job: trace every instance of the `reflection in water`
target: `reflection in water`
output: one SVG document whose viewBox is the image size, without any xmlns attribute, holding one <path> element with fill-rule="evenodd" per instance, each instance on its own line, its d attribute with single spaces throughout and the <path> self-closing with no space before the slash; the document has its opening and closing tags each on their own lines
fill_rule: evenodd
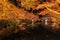
<svg viewBox="0 0 60 40">
<path fill-rule="evenodd" d="M 32 29 L 30 25 L 29 29 L 28 26 L 27 25 L 32 23 L 32 21 L 28 20 L 22 20 L 24 19 L 20 20 L 20 23 L 18 23 L 24 26 L 22 27 L 28 28 L 28 29 L 27 29 L 24 31 L 20 30 L 19 32 L 15 33 L 11 33 L 10 35 L 6 35 L 2 37 L 0 37 L 1 39 L 0 40 L 6 40 L 4 39 L 9 40 L 60 40 L 60 30 L 54 31 L 50 29 L 53 29 L 49 26 L 47 26 L 52 24 L 50 23 L 52 19 L 51 19 L 49 17 L 48 17 L 47 16 L 43 21 L 42 19 L 42 23 L 43 25 L 38 24 L 38 27 L 35 21 L 34 25 L 35 24 L 34 28 L 35 27 L 37 27 L 33 29 L 33 27 Z M 45 25 L 45 22 L 49 23 L 47 24 L 49 25 Z M 2 26 L 2 21 L 0 22 L 1 24 Z M 48 18 L 47 20 L 44 20 L 47 18 Z M 46 28 L 46 26 L 48 27 L 50 28 Z M 11 23 L 8 21 L 7 21 L 7 22 Z M 13 30 L 9 31 L 12 32 L 12 31 Z M 5 25 L 7 24 L 6 22 Z M 13 26 L 15 27 L 14 24 Z M 4 20 L 3 22 L 5 22 Z M 38 23 L 38 22 L 37 21 L 37 23 Z M 25 23 L 26 23 L 26 24 L 25 25 Z M 4 29 L 4 26 L 3 27 Z"/>
</svg>

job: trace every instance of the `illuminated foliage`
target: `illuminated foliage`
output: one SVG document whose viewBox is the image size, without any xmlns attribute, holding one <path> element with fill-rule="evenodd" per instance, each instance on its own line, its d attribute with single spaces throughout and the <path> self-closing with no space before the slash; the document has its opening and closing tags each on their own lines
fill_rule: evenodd
<svg viewBox="0 0 60 40">
<path fill-rule="evenodd" d="M 21 8 L 20 8 L 14 5 L 14 4 L 12 4 L 12 2 L 10 2 L 8 0 L 3 0 L 3 1 L 2 0 L 0 1 L 0 20 L 4 19 L 3 20 L 10 20 L 12 23 L 14 23 L 14 24 L 11 24 L 11 26 L 15 24 L 19 28 L 19 30 L 25 30 L 25 27 L 29 29 L 31 26 L 34 26 L 35 27 L 35 26 L 38 27 L 42 23 L 43 26 L 44 20 L 45 20 L 45 18 L 43 18 L 43 17 L 45 17 L 46 14 L 50 15 L 50 17 L 52 17 L 52 18 L 48 18 L 49 16 L 46 17 L 48 19 L 49 23 L 48 23 L 48 26 L 52 26 L 53 28 L 59 28 L 60 27 L 59 25 L 60 25 L 60 3 L 58 1 L 56 2 L 55 0 L 54 2 L 49 2 L 47 1 L 39 4 L 40 1 L 39 0 L 15 0 L 15 1 L 18 1 L 16 2 L 18 6 L 21 6 Z M 30 10 L 30 8 L 32 8 L 32 12 L 29 12 L 25 10 L 24 9 Z M 42 20 L 42 22 L 39 22 L 41 20 L 41 18 L 43 18 Z M 4 27 L 4 25 L 6 25 L 6 24 L 2 24 L 2 26 Z M 36 11 L 33 12 L 33 9 L 36 10 Z M 37 10 L 39 10 L 39 12 L 36 12 Z M 37 13 L 37 15 L 35 15 L 34 13 Z M 51 21 L 53 21 L 53 23 L 50 23 Z M 33 25 L 32 25 L 32 22 L 34 22 Z M 21 21 L 19 25 L 19 21 Z M 49 25 L 49 23 L 50 23 L 51 25 Z M 40 15 L 42 15 L 42 17 Z M 3 5 L 3 8 L 2 8 Z M 50 19 L 52 19 L 50 20 Z M 57 20 L 57 19 L 59 19 Z M 4 23 L 4 21 L 3 22 Z M 10 24 L 10 23 L 8 22 Z M 43 1 L 43 0 L 42 0 Z M 53 0 L 52 0 L 53 1 Z M 40 17 L 39 16 L 40 16 Z M 33 20 L 33 21 L 32 21 Z M 38 20 L 39 20 L 39 21 Z M 2 23 L 2 22 L 1 23 Z M 38 25 L 39 24 L 39 25 Z M 14 26 L 13 26 L 14 27 Z M 58 27 L 59 26 L 59 27 Z M 10 30 L 10 29 L 9 30 Z"/>
<path fill-rule="evenodd" d="M 33 9 L 38 5 L 38 1 L 36 0 L 17 0 L 18 5 L 22 4 L 21 5 L 21 7 L 23 7 L 29 10 L 31 9 L 29 8 L 33 8 Z"/>
</svg>

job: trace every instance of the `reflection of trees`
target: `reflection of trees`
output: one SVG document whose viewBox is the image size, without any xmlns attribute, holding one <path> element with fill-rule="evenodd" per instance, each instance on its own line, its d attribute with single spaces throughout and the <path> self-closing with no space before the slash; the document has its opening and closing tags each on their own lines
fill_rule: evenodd
<svg viewBox="0 0 60 40">
<path fill-rule="evenodd" d="M 21 29 L 23 27 L 29 29 L 30 27 L 31 29 L 33 24 L 33 28 L 34 27 L 38 27 L 38 22 L 35 22 L 34 20 L 34 25 L 33 23 L 32 25 L 32 20 L 22 19 L 20 19 L 19 24 Z"/>
<path fill-rule="evenodd" d="M 0 35 L 11 35 L 9 34 L 20 32 L 18 31 L 22 31 L 25 30 L 23 31 L 30 30 L 31 30 L 31 28 L 35 29 L 33 28 L 38 28 L 38 21 L 35 22 L 34 20 L 34 26 L 32 28 L 32 20 L 24 19 L 20 19 L 19 22 L 15 23 L 17 22 L 10 20 L 0 20 L 0 31 L 3 31 L 1 32 L 0 33 Z M 3 33 L 4 34 L 2 34 L 2 33 Z"/>
<path fill-rule="evenodd" d="M 57 29 L 60 30 L 60 18 L 55 17 L 51 16 L 45 16 L 41 18 L 41 25 L 48 29 L 50 28 L 54 30 L 55 32 Z"/>
</svg>

